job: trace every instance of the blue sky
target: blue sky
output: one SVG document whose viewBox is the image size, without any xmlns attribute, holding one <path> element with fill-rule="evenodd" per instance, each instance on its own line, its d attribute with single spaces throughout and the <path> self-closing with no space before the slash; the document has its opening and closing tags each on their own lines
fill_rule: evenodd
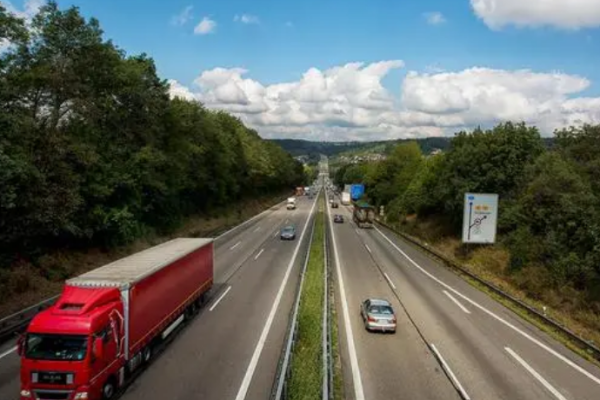
<svg viewBox="0 0 600 400">
<path fill-rule="evenodd" d="M 78 6 L 84 16 L 98 18 L 106 36 L 130 54 L 145 52 L 154 58 L 161 76 L 176 81 L 198 99 L 219 106 L 218 96 L 207 97 L 207 89 L 193 83 L 202 73 L 218 67 L 223 69 L 242 68 L 247 72 L 231 77 L 244 91 L 247 79 L 266 87 L 280 83 L 299 82 L 310 67 L 323 71 L 354 62 L 367 64 L 390 60 L 403 60 L 403 68 L 393 68 L 379 78 L 382 86 L 374 91 L 384 91 L 394 98 L 394 112 L 432 113 L 439 106 L 423 107 L 421 99 L 411 105 L 404 101 L 403 83 L 408 71 L 416 71 L 421 79 L 429 79 L 424 75 L 445 72 L 461 73 L 477 66 L 499 72 L 528 69 L 550 82 L 558 80 L 554 74 L 583 77 L 589 81 L 576 91 L 553 93 L 564 101 L 576 97 L 595 98 L 600 95 L 600 4 L 590 10 L 586 0 L 572 0 L 581 6 L 580 12 L 564 18 L 559 0 L 545 0 L 554 5 L 541 12 L 520 3 L 538 3 L 544 0 L 502 0 L 518 5 L 493 14 L 484 7 L 500 0 L 303 0 L 299 1 L 239 0 L 200 1 L 184 0 L 159 1 L 155 0 L 59 0 L 60 7 Z M 423 129 L 430 134 L 437 132 L 446 134 L 460 124 L 434 119 L 422 122 L 440 129 Z M 331 127 L 325 119 L 316 118 L 314 123 L 306 124 L 308 138 Z M 204 17 L 216 23 L 213 33 L 197 34 L 194 30 Z M 270 135 L 277 135 L 278 125 L 248 116 L 249 124 L 265 126 Z M 594 101 L 586 118 L 594 121 L 600 114 Z M 245 23 L 234 19 L 235 15 L 256 17 L 258 23 Z M 175 24 L 173 19 L 186 9 L 190 10 L 184 23 Z M 353 135 L 349 133 L 345 138 L 355 138 L 367 122 L 359 121 Z M 436 88 L 431 81 L 420 80 L 418 87 Z M 461 116 L 464 127 L 475 123 L 472 117 Z M 406 121 L 394 121 L 389 123 L 404 126 L 407 135 L 411 136 Z M 570 118 L 562 115 L 551 120 L 555 125 Z M 289 129 L 282 136 L 301 134 L 300 129 Z M 23 9 L 23 1 L 12 0 L 13 7 Z M 381 135 L 402 135 L 401 129 Z M 532 92 L 522 95 L 528 99 L 538 96 Z M 546 104 L 555 101 L 554 97 L 539 102 Z M 372 126 L 381 126 L 382 120 L 375 120 Z M 361 112 L 344 109 L 348 115 Z M 446 94 L 437 92 L 434 96 L 445 98 Z M 431 19 L 431 13 L 439 13 L 440 17 Z M 534 85 L 533 91 L 545 91 Z M 546 106 L 536 106 L 535 113 Z"/>
</svg>

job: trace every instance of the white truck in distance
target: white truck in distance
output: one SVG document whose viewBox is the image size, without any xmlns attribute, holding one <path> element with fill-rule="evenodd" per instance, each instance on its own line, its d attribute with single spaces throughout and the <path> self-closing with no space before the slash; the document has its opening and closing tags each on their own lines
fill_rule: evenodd
<svg viewBox="0 0 600 400">
<path fill-rule="evenodd" d="M 296 208 L 296 201 L 295 197 L 289 197 L 287 200 L 287 208 L 288 210 L 292 210 Z"/>
<path fill-rule="evenodd" d="M 351 198 L 350 193 L 346 192 L 343 192 L 341 196 L 341 201 L 343 205 L 350 205 L 351 201 Z"/>
</svg>

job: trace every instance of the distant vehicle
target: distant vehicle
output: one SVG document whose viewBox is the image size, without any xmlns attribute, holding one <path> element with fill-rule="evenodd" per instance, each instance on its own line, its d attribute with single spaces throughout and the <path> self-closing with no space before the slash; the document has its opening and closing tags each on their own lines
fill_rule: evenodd
<svg viewBox="0 0 600 400">
<path fill-rule="evenodd" d="M 305 188 L 303 187 L 296 187 L 295 194 L 295 196 L 303 196 L 305 192 Z"/>
<path fill-rule="evenodd" d="M 294 240 L 296 236 L 296 231 L 294 226 L 293 225 L 289 225 L 282 228 L 280 234 L 280 239 L 283 240 Z"/>
<path fill-rule="evenodd" d="M 344 219 L 342 215 L 338 214 L 334 215 L 334 223 L 343 223 L 344 221 Z"/>
<path fill-rule="evenodd" d="M 334 200 L 331 204 L 331 207 L 334 208 L 338 208 L 339 206 L 340 205 L 336 202 Z"/>
<path fill-rule="evenodd" d="M 309 195 L 311 191 L 311 188 L 308 186 L 304 187 L 304 189 L 305 195 Z"/>
<path fill-rule="evenodd" d="M 121 386 L 125 385 L 139 367 L 146 365 L 151 359 L 155 346 L 169 335 L 186 319 L 192 318 L 203 302 L 213 283 L 213 239 L 178 238 L 115 261 L 66 281 L 62 293 L 54 305 L 36 315 L 18 341 L 17 349 L 21 359 L 21 376 L 20 399 L 79 399 L 96 400 L 113 398 Z"/>
<path fill-rule="evenodd" d="M 350 193 L 346 192 L 342 192 L 341 201 L 343 205 L 349 205 L 351 204 L 351 200 Z"/>
<path fill-rule="evenodd" d="M 292 210 L 296 209 L 296 201 L 295 197 L 291 197 L 287 199 L 287 208 L 288 210 Z"/>
<path fill-rule="evenodd" d="M 375 216 L 375 208 L 367 203 L 362 203 L 358 202 L 360 203 L 355 203 L 354 208 L 353 215 L 353 219 L 357 226 L 361 228 L 371 228 L 374 226 Z"/>
<path fill-rule="evenodd" d="M 369 298 L 362 302 L 360 306 L 360 311 L 363 322 L 366 329 L 368 331 L 396 332 L 396 317 L 393 309 L 389 301 L 382 299 Z"/>
</svg>

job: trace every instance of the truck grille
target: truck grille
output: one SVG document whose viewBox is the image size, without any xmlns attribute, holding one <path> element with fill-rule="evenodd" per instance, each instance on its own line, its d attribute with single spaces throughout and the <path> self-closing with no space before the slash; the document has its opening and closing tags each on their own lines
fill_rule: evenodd
<svg viewBox="0 0 600 400">
<path fill-rule="evenodd" d="M 37 383 L 50 384 L 54 384 L 63 385 L 72 383 L 72 377 L 68 379 L 69 374 L 65 372 L 37 371 L 33 373 L 32 381 Z M 71 382 L 68 382 L 69 379 Z"/>
<path fill-rule="evenodd" d="M 71 396 L 71 391 L 46 390 L 34 390 L 36 400 L 66 400 Z"/>
</svg>

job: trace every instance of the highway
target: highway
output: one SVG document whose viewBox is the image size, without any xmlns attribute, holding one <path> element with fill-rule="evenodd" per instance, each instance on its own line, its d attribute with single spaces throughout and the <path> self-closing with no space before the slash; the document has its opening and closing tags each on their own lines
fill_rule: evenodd
<svg viewBox="0 0 600 400">
<path fill-rule="evenodd" d="M 161 349 L 147 369 L 133 381 L 121 396 L 123 400 L 160 399 L 186 400 L 190 398 L 224 400 L 267 399 L 271 391 L 288 323 L 302 262 L 306 256 L 315 201 L 298 197 L 296 210 L 287 210 L 283 203 L 216 239 L 215 244 L 215 285 L 209 300 L 196 318 L 182 328 L 168 344 Z M 19 360 L 15 352 L 9 352 L 0 359 L 0 400 L 18 399 L 19 390 Z M 279 239 L 279 229 L 289 223 L 297 225 L 297 240 L 284 242 Z M 0 349 L 0 355 L 12 348 L 15 343 L 6 343 Z M 303 241 L 299 240 L 305 230 Z"/>
<path fill-rule="evenodd" d="M 333 231 L 339 260 L 336 288 L 346 399 L 362 400 L 405 399 L 498 399 L 517 400 L 562 399 L 595 400 L 600 399 L 600 369 L 575 354 L 547 335 L 469 284 L 409 244 L 383 228 L 358 229 L 353 222 L 348 208 L 341 206 L 338 210 L 329 208 L 330 227 Z M 398 316 L 398 329 L 396 335 L 366 333 L 358 312 L 359 302 L 370 296 L 386 298 L 392 302 Z M 333 213 L 345 216 L 344 224 L 332 224 Z M 342 296 L 346 298 L 349 321 L 344 320 Z M 340 274 L 344 287 L 340 287 Z"/>
</svg>

